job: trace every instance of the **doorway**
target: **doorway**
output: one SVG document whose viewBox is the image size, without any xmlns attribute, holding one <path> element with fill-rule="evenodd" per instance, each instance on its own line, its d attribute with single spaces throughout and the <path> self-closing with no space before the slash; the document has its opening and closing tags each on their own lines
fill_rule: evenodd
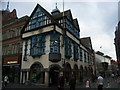
<svg viewBox="0 0 120 90">
<path fill-rule="evenodd" d="M 57 86 L 58 84 L 59 73 L 60 71 L 59 67 L 55 66 L 53 66 L 50 68 L 49 75 L 49 82 L 50 86 Z"/>
</svg>

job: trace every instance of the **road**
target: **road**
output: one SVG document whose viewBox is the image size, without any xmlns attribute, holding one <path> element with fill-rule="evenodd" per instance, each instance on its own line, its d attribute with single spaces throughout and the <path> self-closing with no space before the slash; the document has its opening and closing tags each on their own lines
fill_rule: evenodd
<svg viewBox="0 0 120 90">
<path fill-rule="evenodd" d="M 120 87 L 117 86 L 119 86 L 117 82 L 117 80 L 115 80 L 112 78 L 105 78 L 104 81 L 104 88 L 107 88 L 108 80 L 110 83 L 110 87 L 113 88 L 120 88 Z M 97 88 L 97 81 L 93 82 L 95 83 L 90 83 L 90 88 Z M 86 83 L 83 83 L 83 85 L 77 85 L 76 88 L 86 88 Z"/>
<path fill-rule="evenodd" d="M 26 89 L 31 90 L 43 90 L 41 89 L 46 90 L 57 90 L 57 86 L 52 87 L 48 87 L 44 85 L 29 85 L 27 86 L 23 84 L 15 84 L 9 83 L 6 87 L 1 90 L 15 90 L 19 89 L 20 90 L 21 87 L 21 90 L 25 90 L 23 89 L 28 90 Z M 120 90 L 120 83 L 118 86 L 117 80 L 115 80 L 111 78 L 105 78 L 104 81 L 104 88 L 108 87 L 107 86 L 107 82 L 109 81 L 110 83 L 110 87 L 113 88 L 110 90 L 114 90 L 113 89 L 116 90 Z M 85 82 L 81 84 L 79 83 L 77 83 L 76 88 L 76 90 L 81 90 L 84 89 L 82 90 L 87 89 L 89 88 L 86 88 L 86 82 Z M 89 90 L 94 90 L 95 89 L 96 90 L 97 88 L 96 81 L 93 83 L 92 84 L 90 80 L 90 86 Z M 67 84 L 65 87 L 65 90 L 69 90 L 69 86 Z"/>
</svg>

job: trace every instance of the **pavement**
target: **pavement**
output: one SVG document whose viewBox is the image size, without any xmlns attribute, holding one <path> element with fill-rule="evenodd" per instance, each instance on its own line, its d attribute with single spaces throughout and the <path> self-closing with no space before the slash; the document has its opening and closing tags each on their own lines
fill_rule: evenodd
<svg viewBox="0 0 120 90">
<path fill-rule="evenodd" d="M 29 85 L 21 84 L 17 84 L 9 83 L 5 88 L 4 86 L 2 90 L 5 90 L 9 88 L 27 88 L 25 89 L 30 88 L 33 90 L 33 88 L 38 88 L 39 89 L 40 88 L 48 90 L 50 89 L 51 90 L 57 90 L 57 86 L 54 86 L 50 87 L 43 85 L 45 84 L 41 85 L 37 85 L 33 84 Z M 116 90 L 120 90 L 120 82 L 118 85 L 118 81 L 113 79 L 114 78 L 105 78 L 104 81 L 104 88 L 108 87 L 107 86 L 107 83 L 109 80 L 110 84 L 110 88 L 114 88 Z M 76 89 L 80 90 L 78 89 L 80 88 L 86 88 L 86 81 L 82 82 L 84 83 L 77 83 L 76 85 Z M 97 88 L 97 82 L 96 80 L 93 84 L 90 80 L 90 85 L 89 89 L 92 88 L 91 90 L 93 90 L 93 88 Z M 69 85 L 65 85 L 65 90 L 68 89 L 69 89 Z"/>
<path fill-rule="evenodd" d="M 118 84 L 117 81 L 112 78 L 105 78 L 104 80 L 104 84 L 103 88 L 107 88 L 108 84 L 107 86 L 109 80 L 110 84 L 110 88 L 118 88 Z M 90 88 L 97 88 L 97 81 L 93 82 L 93 84 L 90 80 Z M 86 82 L 85 82 L 81 85 L 78 84 L 76 87 L 77 88 L 86 88 Z"/>
</svg>

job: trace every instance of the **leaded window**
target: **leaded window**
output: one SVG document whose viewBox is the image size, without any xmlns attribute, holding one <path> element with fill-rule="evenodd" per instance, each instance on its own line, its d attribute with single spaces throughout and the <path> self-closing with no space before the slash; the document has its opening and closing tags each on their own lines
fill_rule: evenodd
<svg viewBox="0 0 120 90">
<path fill-rule="evenodd" d="M 91 56 L 88 52 L 88 62 L 89 64 L 91 59 L 90 58 Z"/>
<path fill-rule="evenodd" d="M 30 20 L 26 28 L 25 27 L 25 31 L 37 28 L 51 23 L 51 21 L 49 17 L 47 16 L 46 15 L 44 12 L 42 12 L 40 8 L 38 8 L 33 15 Z"/>
<path fill-rule="evenodd" d="M 86 51 L 84 49 L 84 62 L 88 61 L 86 60 L 87 58 L 86 59 L 87 55 L 86 57 Z"/>
<path fill-rule="evenodd" d="M 71 22 L 72 21 L 69 21 L 66 17 L 65 22 L 65 27 L 72 33 L 79 38 L 79 32 Z"/>
<path fill-rule="evenodd" d="M 26 39 L 25 42 L 24 48 L 25 46 L 24 51 L 24 59 L 22 60 L 27 61 L 27 56 L 28 44 L 28 39 Z"/>
<path fill-rule="evenodd" d="M 79 51 L 78 53 L 79 48 L 77 44 L 75 42 L 74 47 L 74 59 L 76 62 L 79 58 Z"/>
<path fill-rule="evenodd" d="M 60 53 L 60 35 L 56 33 L 55 34 L 51 34 L 50 37 L 50 53 Z"/>
<path fill-rule="evenodd" d="M 25 47 L 24 52 L 25 52 L 24 56 L 27 56 L 27 50 L 28 44 L 28 40 L 29 39 L 25 40 Z"/>
<path fill-rule="evenodd" d="M 33 36 L 31 39 L 31 44 L 30 55 L 33 56 L 38 56 L 44 54 L 45 54 L 45 35 L 35 35 L 37 36 Z"/>
<path fill-rule="evenodd" d="M 72 41 L 68 38 L 66 36 L 65 40 L 66 38 L 65 43 L 65 56 L 69 58 L 72 57 Z"/>
<path fill-rule="evenodd" d="M 82 48 L 80 48 L 80 61 L 83 61 L 83 55 Z"/>
</svg>

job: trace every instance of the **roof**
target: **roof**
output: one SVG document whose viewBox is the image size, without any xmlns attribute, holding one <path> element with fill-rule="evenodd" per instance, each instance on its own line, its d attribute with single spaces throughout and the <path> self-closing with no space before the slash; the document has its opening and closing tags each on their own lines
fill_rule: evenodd
<svg viewBox="0 0 120 90">
<path fill-rule="evenodd" d="M 4 10 L 0 11 L 1 14 L 2 12 L 2 23 L 3 25 L 11 22 L 12 21 L 16 20 L 17 19 L 18 19 L 16 12 L 16 9 L 15 9 L 11 12 L 7 10 Z"/>
<path fill-rule="evenodd" d="M 58 19 L 63 18 L 63 12 L 56 14 L 52 15 L 41 6 L 42 5 L 37 4 L 35 8 L 30 16 L 30 17 L 25 26 L 23 27 L 22 32 L 23 34 L 25 29 L 25 28 L 29 23 L 30 20 L 38 8 L 40 8 L 41 11 L 44 12 L 47 17 L 50 17 L 48 18 L 52 21 L 51 24 L 53 24 L 53 23 L 61 27 L 62 29 L 62 27 L 57 20 L 60 20 Z M 65 12 L 64 10 L 64 16 L 69 18 L 74 26 L 75 26 L 78 31 L 80 31 L 77 19 L 73 19 L 72 16 L 71 11 L 70 10 L 66 10 Z M 24 32 L 29 32 L 29 30 L 27 31 Z M 39 28 L 38 26 L 36 29 Z M 32 29 L 35 30 L 35 29 L 36 28 Z M 32 30 L 30 30 L 30 31 L 31 31 Z"/>
<path fill-rule="evenodd" d="M 41 10 L 49 16 L 49 19 L 50 17 L 53 21 L 54 19 L 50 13 L 46 11 L 43 7 L 38 4 L 37 5 L 30 16 L 30 19 L 32 17 L 37 8 L 41 8 Z"/>
<path fill-rule="evenodd" d="M 77 19 L 74 19 L 73 22 L 77 29 L 80 30 L 79 26 L 78 21 Z"/>
<path fill-rule="evenodd" d="M 68 17 L 69 15 L 70 20 L 77 29 L 79 31 L 80 31 L 79 26 L 77 19 L 73 19 L 70 8 L 69 10 L 64 11 L 64 17 Z M 52 15 L 55 20 L 57 20 L 61 18 L 63 18 L 63 12 L 61 12 L 61 13 L 53 15 Z"/>
<path fill-rule="evenodd" d="M 27 21 L 29 17 L 27 15 L 25 16 L 24 16 L 20 18 L 14 20 L 9 23 L 6 23 L 6 24 L 1 27 L 4 28 L 5 28 L 13 25 L 19 23 L 23 21 Z"/>
<path fill-rule="evenodd" d="M 50 18 L 52 22 L 56 22 L 50 13 L 46 11 L 43 7 L 38 4 L 37 4 L 35 8 L 29 18 L 27 22 L 23 28 L 21 32 L 22 34 L 24 32 L 25 28 L 28 24 L 31 18 L 39 7 L 49 18 Z"/>
<path fill-rule="evenodd" d="M 97 51 L 96 54 L 103 56 L 105 54 L 101 52 L 99 52 L 101 51 Z"/>
<path fill-rule="evenodd" d="M 56 9 L 53 9 L 51 13 L 55 12 L 59 12 L 60 14 L 60 10 L 58 8 L 54 8 Z"/>
<path fill-rule="evenodd" d="M 91 38 L 89 37 L 83 37 L 85 38 L 80 38 L 80 43 L 85 47 L 90 50 L 94 50 L 92 48 Z"/>
<path fill-rule="evenodd" d="M 63 17 L 63 12 L 61 12 L 61 13 L 53 15 L 51 15 L 55 18 L 53 19 L 58 19 L 62 17 Z M 71 11 L 70 10 L 66 10 L 65 12 L 64 10 L 64 16 L 70 15 L 71 13 Z M 71 17 L 72 17 L 72 16 L 71 15 Z"/>
<path fill-rule="evenodd" d="M 109 58 L 107 59 L 112 59 L 110 56 L 106 55 L 103 57 Z"/>
</svg>

